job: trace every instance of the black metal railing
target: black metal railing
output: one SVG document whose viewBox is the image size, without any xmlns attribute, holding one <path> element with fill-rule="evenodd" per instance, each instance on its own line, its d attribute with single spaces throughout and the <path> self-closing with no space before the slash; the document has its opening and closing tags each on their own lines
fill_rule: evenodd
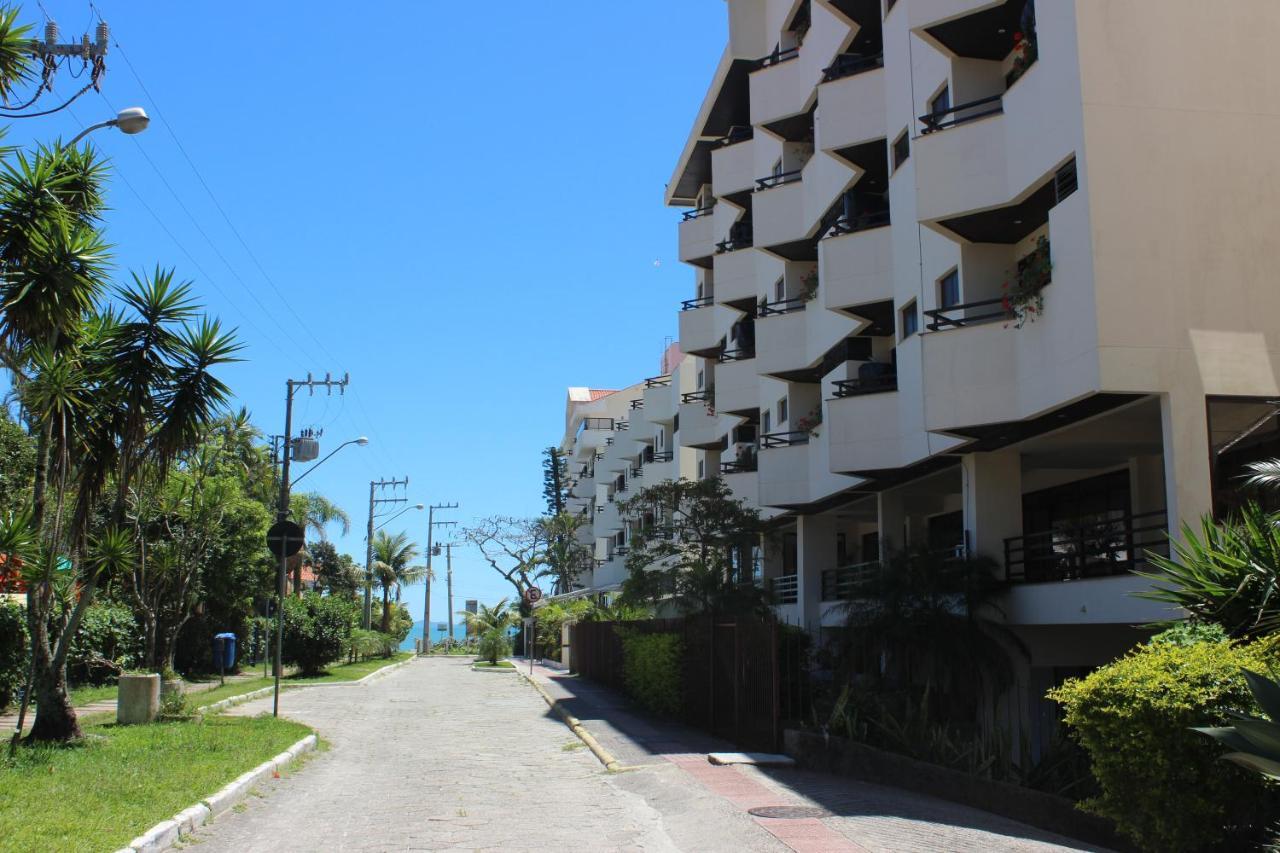
<svg viewBox="0 0 1280 853">
<path fill-rule="evenodd" d="M 882 210 L 869 211 L 851 215 L 842 215 L 837 219 L 826 236 L 839 236 L 887 226 L 891 224 L 890 210 L 886 208 Z"/>
<path fill-rule="evenodd" d="M 773 174 L 756 180 L 756 190 L 760 191 L 800 181 L 803 169 L 796 169 L 794 170 Z"/>
<path fill-rule="evenodd" d="M 1006 576 L 1009 581 L 1022 582 L 1065 581 L 1122 574 L 1147 564 L 1147 552 L 1168 556 L 1167 511 L 1157 511 L 1093 519 L 1009 538 L 1004 543 Z"/>
<path fill-rule="evenodd" d="M 1002 95 L 998 94 L 932 112 L 918 117 L 919 121 L 925 126 L 921 129 L 922 136 L 989 116 L 1003 113 Z"/>
<path fill-rule="evenodd" d="M 681 301 L 681 311 L 687 311 L 709 306 L 713 304 L 714 300 L 713 296 L 709 295 Z"/>
<path fill-rule="evenodd" d="M 792 298 L 760 304 L 757 313 L 758 319 L 776 315 L 781 315 L 804 310 L 809 300 L 803 297 L 792 297 Z"/>
<path fill-rule="evenodd" d="M 728 474 L 754 472 L 758 471 L 758 459 L 753 453 L 752 455 L 729 461 L 721 462 L 720 467 L 721 474 Z"/>
<path fill-rule="evenodd" d="M 597 451 L 595 455 L 595 461 L 602 461 L 604 458 L 604 452 Z"/>
<path fill-rule="evenodd" d="M 823 570 L 821 577 L 821 602 L 852 600 L 858 588 L 864 586 L 879 572 L 882 564 L 878 561 L 867 561 Z"/>
<path fill-rule="evenodd" d="M 731 225 L 728 236 L 725 240 L 716 243 L 716 252 L 720 254 L 753 247 L 753 224 L 748 221 L 739 221 Z"/>
<path fill-rule="evenodd" d="M 951 328 L 957 328 L 1013 318 L 1003 297 L 959 304 L 942 308 L 926 310 L 924 314 L 931 319 L 926 325 L 930 331 L 939 331 Z M 975 309 L 983 309 L 973 313 L 969 313 Z"/>
<path fill-rule="evenodd" d="M 613 436 L 607 436 L 604 441 L 605 446 L 612 446 L 615 440 Z"/>
<path fill-rule="evenodd" d="M 629 403 L 629 408 L 632 410 L 642 410 L 644 407 L 644 398 L 634 398 Z"/>
<path fill-rule="evenodd" d="M 768 55 L 755 61 L 753 70 L 759 70 L 779 64 L 798 57 L 801 48 L 797 46 L 783 50 L 777 47 Z"/>
<path fill-rule="evenodd" d="M 775 603 L 782 604 L 792 604 L 798 602 L 798 575 L 785 575 L 769 579 L 769 588 L 773 595 Z"/>
<path fill-rule="evenodd" d="M 832 64 L 823 70 L 822 82 L 830 82 L 883 67 L 884 61 L 882 53 L 868 55 L 856 54 L 841 54 Z"/>
<path fill-rule="evenodd" d="M 637 466 L 630 469 L 630 476 L 633 478 L 639 478 L 643 477 L 643 469 Z"/>
<path fill-rule="evenodd" d="M 803 431 L 794 431 L 771 433 L 767 433 L 760 436 L 760 445 L 762 449 L 769 449 L 799 445 L 808 444 L 810 440 L 810 432 L 802 430 Z"/>
<path fill-rule="evenodd" d="M 629 431 L 629 421 L 625 420 L 615 420 L 613 426 L 613 431 Z"/>
<path fill-rule="evenodd" d="M 724 147 L 744 141 L 752 139 L 754 134 L 754 128 L 750 125 L 735 125 L 730 127 L 728 132 L 722 137 L 716 140 L 716 144 L 720 147 Z"/>
<path fill-rule="evenodd" d="M 870 376 L 839 380 L 834 381 L 834 397 L 840 399 L 862 395 L 894 391 L 898 390 L 898 383 L 896 373 L 891 372 L 875 376 Z"/>
<path fill-rule="evenodd" d="M 626 556 L 629 552 L 629 546 L 625 545 L 614 546 L 613 553 L 613 557 L 622 556 Z"/>
<path fill-rule="evenodd" d="M 651 461 L 654 463 L 667 463 L 673 461 L 673 451 L 667 450 L 669 451 L 655 451 Z"/>
<path fill-rule="evenodd" d="M 593 417 L 585 417 L 582 422 L 582 429 L 613 430 L 614 422 L 613 418 Z"/>
<path fill-rule="evenodd" d="M 713 401 L 713 389 L 705 388 L 691 392 L 685 392 L 681 394 L 681 403 L 694 403 L 698 402 L 709 403 Z"/>
<path fill-rule="evenodd" d="M 739 347 L 734 349 L 727 349 L 720 352 L 717 357 L 719 362 L 723 363 L 754 359 L 756 356 L 755 348 Z"/>
<path fill-rule="evenodd" d="M 682 221 L 690 221 L 711 214 L 714 210 L 714 205 L 686 211 L 682 214 Z"/>
<path fill-rule="evenodd" d="M 644 381 L 645 389 L 659 387 L 669 387 L 671 383 L 671 375 L 664 375 L 660 376 L 647 378 Z"/>
</svg>

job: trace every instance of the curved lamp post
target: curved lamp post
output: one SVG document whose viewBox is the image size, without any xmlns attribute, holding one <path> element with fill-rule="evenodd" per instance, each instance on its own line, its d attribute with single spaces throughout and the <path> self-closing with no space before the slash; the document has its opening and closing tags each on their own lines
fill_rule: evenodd
<svg viewBox="0 0 1280 853">
<path fill-rule="evenodd" d="M 344 442 L 301 474 L 290 483 L 290 489 L 326 461 L 348 445 L 356 444 L 362 447 L 369 445 L 369 439 L 364 436 Z"/>
<path fill-rule="evenodd" d="M 72 147 L 91 132 L 106 127 L 116 127 L 122 132 L 129 135 L 137 134 L 147 129 L 150 119 L 142 107 L 131 107 L 119 111 L 116 118 L 89 126 L 76 135 L 65 147 Z"/>
</svg>

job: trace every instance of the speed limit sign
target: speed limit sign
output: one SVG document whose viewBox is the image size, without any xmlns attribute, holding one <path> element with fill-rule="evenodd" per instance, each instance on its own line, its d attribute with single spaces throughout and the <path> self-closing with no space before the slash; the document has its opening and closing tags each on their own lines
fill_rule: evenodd
<svg viewBox="0 0 1280 853">
<path fill-rule="evenodd" d="M 524 596 L 527 603 L 533 604 L 542 599 L 542 591 L 537 586 L 530 586 L 525 592 Z"/>
</svg>

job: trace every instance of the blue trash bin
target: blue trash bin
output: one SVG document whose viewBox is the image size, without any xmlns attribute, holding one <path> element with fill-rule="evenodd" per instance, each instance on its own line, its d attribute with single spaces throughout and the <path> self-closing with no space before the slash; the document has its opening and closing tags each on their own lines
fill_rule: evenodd
<svg viewBox="0 0 1280 853">
<path fill-rule="evenodd" d="M 230 670 L 234 669 L 236 658 L 236 645 L 237 639 L 235 633 L 227 632 L 216 634 L 213 639 L 213 652 L 214 663 L 221 669 Z"/>
</svg>

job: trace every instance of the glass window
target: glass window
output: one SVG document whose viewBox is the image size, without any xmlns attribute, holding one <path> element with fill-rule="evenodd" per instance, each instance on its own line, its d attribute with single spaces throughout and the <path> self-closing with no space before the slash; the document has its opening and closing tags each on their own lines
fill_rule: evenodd
<svg viewBox="0 0 1280 853">
<path fill-rule="evenodd" d="M 958 270 L 952 270 L 940 279 L 938 283 L 939 289 L 939 307 L 946 308 L 961 304 L 960 297 L 960 288 L 958 274 Z"/>
<path fill-rule="evenodd" d="M 769 433 L 771 430 L 771 412 L 768 410 L 764 410 L 761 417 L 762 429 L 763 433 Z"/>
<path fill-rule="evenodd" d="M 896 139 L 893 144 L 893 158 L 895 170 L 901 166 L 909 157 L 910 152 L 908 132 L 905 128 Z"/>
<path fill-rule="evenodd" d="M 779 424 L 781 424 L 788 421 L 788 400 L 784 397 L 778 401 L 777 405 L 778 419 Z"/>
<path fill-rule="evenodd" d="M 949 86 L 945 85 L 929 103 L 931 113 L 935 116 L 939 116 L 948 112 L 951 108 L 949 93 Z"/>
<path fill-rule="evenodd" d="M 913 300 L 901 309 L 901 339 L 905 339 L 917 333 L 919 329 L 919 320 L 916 301 Z"/>
</svg>

